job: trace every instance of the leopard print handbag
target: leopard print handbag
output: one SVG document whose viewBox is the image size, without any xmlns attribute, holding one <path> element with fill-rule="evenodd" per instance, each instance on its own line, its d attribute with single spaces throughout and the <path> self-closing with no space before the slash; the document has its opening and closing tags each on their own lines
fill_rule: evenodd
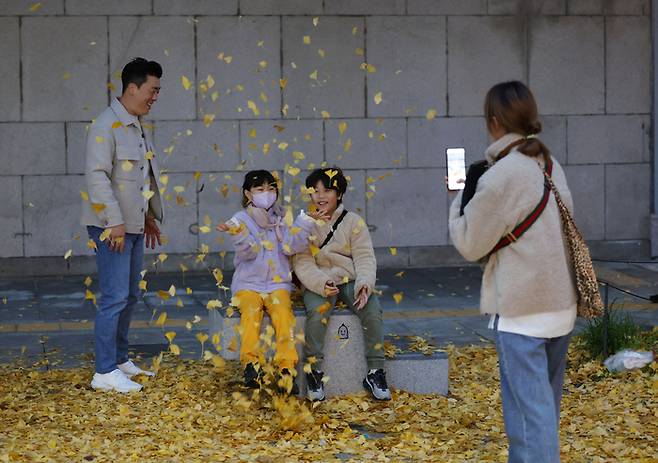
<svg viewBox="0 0 658 463">
<path fill-rule="evenodd" d="M 604 312 L 604 307 L 599 290 L 598 284 L 588 247 L 573 219 L 570 212 L 562 200 L 550 176 L 545 171 L 544 173 L 554 194 L 561 218 L 562 228 L 570 254 L 576 280 L 577 304 L 577 315 L 583 318 L 588 319 L 602 316 Z"/>
</svg>

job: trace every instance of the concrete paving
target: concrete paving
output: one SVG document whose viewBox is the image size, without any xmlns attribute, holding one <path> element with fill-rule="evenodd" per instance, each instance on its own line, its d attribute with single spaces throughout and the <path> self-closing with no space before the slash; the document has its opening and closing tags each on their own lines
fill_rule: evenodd
<svg viewBox="0 0 658 463">
<path fill-rule="evenodd" d="M 85 299 L 84 277 L 39 277 L 0 280 L 0 364 L 43 365 L 46 358 L 50 367 L 65 368 L 91 364 L 93 360 L 93 322 L 96 309 L 92 302 Z M 492 333 L 487 328 L 488 319 L 478 313 L 481 271 L 478 266 L 414 269 L 381 269 L 378 274 L 378 288 L 384 313 L 385 333 L 389 336 L 420 336 L 440 347 L 447 345 L 487 344 L 492 342 Z M 201 346 L 195 335 L 208 331 L 208 301 L 217 298 L 217 288 L 211 273 L 162 274 L 148 273 L 148 291 L 136 307 L 130 334 L 132 350 L 143 357 L 150 357 L 167 348 L 166 331 L 177 331 L 176 341 L 185 357 L 201 357 Z M 598 278 L 645 298 L 658 293 L 658 262 L 645 264 L 605 263 L 597 264 Z M 636 321 L 646 329 L 658 325 L 658 305 L 611 288 L 608 300 L 615 306 L 628 310 Z M 164 301 L 157 291 L 168 291 L 173 284 L 177 295 Z M 163 311 L 168 313 L 164 328 L 157 326 L 155 322 Z M 89 288 L 93 293 L 99 292 L 95 275 L 90 275 L 92 282 Z M 576 329 L 582 329 L 586 322 L 579 320 Z M 402 298 L 397 303 L 393 294 L 401 294 Z M 226 272 L 225 282 L 230 281 L 231 274 Z"/>
</svg>

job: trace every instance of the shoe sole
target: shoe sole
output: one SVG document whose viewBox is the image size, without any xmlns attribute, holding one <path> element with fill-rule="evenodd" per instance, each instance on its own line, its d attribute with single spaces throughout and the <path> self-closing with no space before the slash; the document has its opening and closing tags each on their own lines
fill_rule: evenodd
<svg viewBox="0 0 658 463">
<path fill-rule="evenodd" d="M 92 384 L 91 386 L 93 390 L 108 391 L 113 391 L 121 393 L 139 392 L 143 388 L 124 390 L 120 389 L 109 386 L 105 386 L 97 385 Z"/>
<path fill-rule="evenodd" d="M 363 384 L 364 388 L 368 391 L 375 400 L 382 401 L 389 401 L 393 398 L 391 396 L 383 398 L 377 398 L 374 392 L 374 389 L 367 380 L 367 378 L 363 380 Z"/>
<path fill-rule="evenodd" d="M 307 393 L 306 398 L 306 399 L 310 401 L 311 402 L 320 402 L 325 401 L 326 397 L 326 395 L 324 395 L 320 398 L 314 398 L 310 397 Z"/>
</svg>

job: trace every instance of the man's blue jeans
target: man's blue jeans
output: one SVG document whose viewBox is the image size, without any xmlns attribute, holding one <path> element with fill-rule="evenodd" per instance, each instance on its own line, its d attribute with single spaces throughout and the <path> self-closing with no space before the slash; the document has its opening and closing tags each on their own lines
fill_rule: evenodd
<svg viewBox="0 0 658 463">
<path fill-rule="evenodd" d="M 496 319 L 495 330 L 496 344 L 499 360 L 500 378 L 505 429 L 509 444 L 508 463 L 554 463 L 560 461 L 559 428 L 560 406 L 567 351 L 571 334 L 551 339 L 533 337 L 498 331 Z"/>
<path fill-rule="evenodd" d="M 109 249 L 107 240 L 100 242 L 101 228 L 89 226 L 88 231 L 90 237 L 97 245 L 96 257 L 101 295 L 95 320 L 94 334 L 95 338 L 95 358 L 96 372 L 102 374 L 108 373 L 116 369 L 118 364 L 128 361 L 128 332 L 133 310 L 140 294 L 139 283 L 141 276 L 144 248 L 144 234 L 126 234 L 124 251 L 120 253 Z"/>
</svg>

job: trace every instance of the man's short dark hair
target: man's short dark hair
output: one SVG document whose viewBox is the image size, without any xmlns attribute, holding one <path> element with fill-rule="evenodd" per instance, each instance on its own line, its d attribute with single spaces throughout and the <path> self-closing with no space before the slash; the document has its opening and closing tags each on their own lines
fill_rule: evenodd
<svg viewBox="0 0 658 463">
<path fill-rule="evenodd" d="M 318 182 L 322 182 L 325 189 L 331 189 L 335 190 L 339 197 L 338 204 L 342 204 L 342 197 L 345 193 L 348 186 L 348 182 L 341 169 L 337 167 L 326 167 L 314 170 L 306 179 L 305 184 L 307 188 L 315 188 Z"/>
<path fill-rule="evenodd" d="M 159 78 L 161 78 L 163 73 L 161 65 L 154 61 L 149 61 L 140 57 L 136 57 L 124 66 L 121 76 L 122 84 L 122 93 L 125 92 L 130 83 L 134 83 L 138 88 L 147 81 L 149 75 Z"/>
</svg>

